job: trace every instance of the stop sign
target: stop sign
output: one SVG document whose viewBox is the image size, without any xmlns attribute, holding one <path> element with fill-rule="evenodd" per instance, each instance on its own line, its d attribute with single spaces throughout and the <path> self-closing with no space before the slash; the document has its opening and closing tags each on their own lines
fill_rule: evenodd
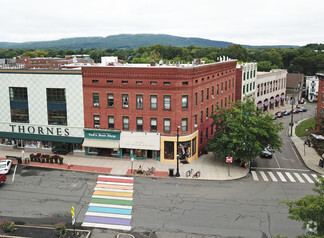
<svg viewBox="0 0 324 238">
<path fill-rule="evenodd" d="M 232 163 L 233 160 L 232 157 L 226 157 L 226 162 L 228 163 Z"/>
</svg>

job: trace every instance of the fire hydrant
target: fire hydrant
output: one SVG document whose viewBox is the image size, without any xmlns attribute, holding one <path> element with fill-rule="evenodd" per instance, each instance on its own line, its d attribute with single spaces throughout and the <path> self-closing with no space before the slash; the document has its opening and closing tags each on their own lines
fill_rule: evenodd
<svg viewBox="0 0 324 238">
<path fill-rule="evenodd" d="M 68 169 L 71 169 L 71 167 L 69 163 L 68 165 Z"/>
</svg>

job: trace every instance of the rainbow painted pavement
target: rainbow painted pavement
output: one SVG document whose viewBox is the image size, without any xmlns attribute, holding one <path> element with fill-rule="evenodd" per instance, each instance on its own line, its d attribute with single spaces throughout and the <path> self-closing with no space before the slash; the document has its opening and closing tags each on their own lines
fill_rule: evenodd
<svg viewBox="0 0 324 238">
<path fill-rule="evenodd" d="M 133 186 L 134 178 L 130 177 L 125 177 L 109 176 L 99 175 L 88 210 L 85 215 L 86 216 L 81 226 L 88 227 L 105 228 L 109 229 L 126 230 L 128 231 L 131 230 L 132 208 L 133 200 Z"/>
</svg>

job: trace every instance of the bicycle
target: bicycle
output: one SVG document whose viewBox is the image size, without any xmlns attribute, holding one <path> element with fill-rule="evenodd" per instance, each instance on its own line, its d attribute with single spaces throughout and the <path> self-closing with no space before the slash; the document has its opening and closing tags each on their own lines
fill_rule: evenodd
<svg viewBox="0 0 324 238">
<path fill-rule="evenodd" d="M 192 176 L 192 178 L 196 178 L 200 177 L 201 173 L 199 170 Z"/>
<path fill-rule="evenodd" d="M 186 177 L 191 177 L 192 172 L 193 174 L 193 169 L 191 169 L 186 172 Z"/>
<path fill-rule="evenodd" d="M 155 169 L 154 167 L 150 167 L 152 168 L 148 168 L 148 170 L 144 172 L 144 174 L 145 176 L 154 175 Z"/>
</svg>

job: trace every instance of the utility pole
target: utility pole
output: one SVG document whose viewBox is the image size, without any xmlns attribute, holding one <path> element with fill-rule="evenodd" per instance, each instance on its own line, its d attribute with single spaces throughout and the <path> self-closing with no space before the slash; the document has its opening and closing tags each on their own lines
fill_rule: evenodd
<svg viewBox="0 0 324 238">
<path fill-rule="evenodd" d="M 290 124 L 291 128 L 291 132 L 290 136 L 292 136 L 293 128 L 293 106 L 295 103 L 295 97 L 296 96 L 292 95 L 291 102 L 292 107 L 291 114 L 291 123 Z"/>
</svg>

